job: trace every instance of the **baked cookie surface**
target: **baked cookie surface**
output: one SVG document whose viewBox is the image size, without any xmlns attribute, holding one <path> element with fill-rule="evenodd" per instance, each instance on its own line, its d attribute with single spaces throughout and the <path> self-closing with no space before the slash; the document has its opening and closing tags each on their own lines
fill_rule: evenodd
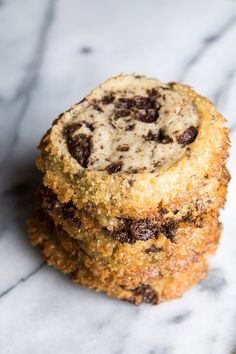
<svg viewBox="0 0 236 354">
<path fill-rule="evenodd" d="M 129 75 L 122 75 L 109 80 L 93 91 L 82 101 L 60 116 L 43 139 L 40 145 L 42 153 L 38 160 L 38 166 L 45 174 L 43 182 L 56 192 L 62 202 L 72 199 L 77 207 L 90 210 L 95 209 L 97 214 L 116 215 L 126 215 L 136 218 L 148 217 L 159 212 L 161 207 L 173 214 L 180 209 L 179 216 L 187 210 L 190 203 L 197 204 L 202 209 L 207 209 L 210 199 L 213 208 L 223 206 L 223 201 L 218 198 L 214 205 L 214 197 L 221 185 L 228 185 L 227 174 L 225 166 L 228 144 L 227 130 L 224 126 L 224 119 L 209 101 L 195 93 L 190 87 L 178 84 L 163 84 L 159 80 Z M 151 111 L 155 111 L 155 120 L 146 122 L 137 118 L 141 112 Z M 127 115 L 116 118 L 118 110 L 127 110 Z M 126 129 L 131 125 L 135 126 L 133 130 Z M 226 180 L 220 183 L 223 179 L 223 174 Z"/>
<path fill-rule="evenodd" d="M 52 138 L 57 152 L 70 161 L 78 171 L 88 170 L 105 171 L 110 174 L 121 172 L 133 173 L 152 172 L 156 171 L 163 167 L 167 167 L 175 163 L 185 154 L 188 147 L 198 136 L 199 116 L 192 101 L 184 92 L 172 90 L 172 84 L 165 84 L 155 79 L 149 79 L 145 77 L 122 76 L 107 81 L 96 89 L 69 112 L 64 114 L 52 129 Z M 60 139 L 53 139 L 59 135 Z"/>
<path fill-rule="evenodd" d="M 29 221 L 29 233 L 33 245 L 40 247 L 43 254 L 48 264 L 68 275 L 77 284 L 93 289 L 107 293 L 109 296 L 128 301 L 138 304 L 144 302 L 155 304 L 182 296 L 182 294 L 196 283 L 205 277 L 207 273 L 207 266 L 206 253 L 193 262 L 189 263 L 188 267 L 166 275 L 163 275 L 158 272 L 149 276 L 135 278 L 117 274 L 115 277 L 110 272 L 110 267 L 108 263 L 106 270 L 97 261 L 95 268 L 91 268 L 91 263 L 94 259 L 85 254 L 83 249 L 79 247 L 75 249 L 73 243 L 63 241 L 65 234 L 61 228 L 57 228 L 49 219 L 41 214 L 37 214 Z"/>
</svg>

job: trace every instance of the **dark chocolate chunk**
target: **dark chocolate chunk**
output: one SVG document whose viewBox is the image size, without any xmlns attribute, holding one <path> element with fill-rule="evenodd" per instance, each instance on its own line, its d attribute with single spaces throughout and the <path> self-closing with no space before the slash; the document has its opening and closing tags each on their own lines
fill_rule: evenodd
<svg viewBox="0 0 236 354">
<path fill-rule="evenodd" d="M 169 136 L 164 133 L 162 129 L 158 129 L 160 130 L 156 133 L 153 133 L 150 129 L 146 136 L 143 136 L 146 142 L 147 141 L 154 141 L 158 143 L 164 144 L 168 144 L 173 142 L 173 139 Z"/>
<path fill-rule="evenodd" d="M 155 99 L 151 97 L 135 96 L 133 99 L 135 103 L 135 107 L 139 109 L 154 109 L 156 108 L 155 103 Z"/>
<path fill-rule="evenodd" d="M 135 289 L 134 288 L 134 293 L 136 296 L 140 296 L 142 297 L 142 301 L 146 303 L 153 304 L 158 304 L 159 302 L 157 293 L 152 288 L 150 285 L 143 284 L 141 285 Z"/>
<path fill-rule="evenodd" d="M 39 200 L 41 205 L 46 209 L 51 212 L 55 211 L 59 206 L 58 200 L 56 195 L 51 189 L 47 187 L 42 184 L 39 191 Z"/>
<path fill-rule="evenodd" d="M 88 164 L 88 161 L 91 154 L 93 144 L 92 141 L 92 137 L 85 134 L 78 134 L 74 136 L 72 136 L 71 131 L 69 135 L 67 131 L 66 140 L 68 149 L 73 158 L 74 158 L 79 162 L 82 167 L 87 168 Z"/>
<path fill-rule="evenodd" d="M 154 163 L 153 162 L 153 166 L 156 168 L 157 168 L 161 166 L 161 162 L 159 161 L 158 161 Z"/>
<path fill-rule="evenodd" d="M 189 127 L 189 128 L 185 130 L 182 134 L 177 136 L 176 139 L 179 144 L 183 146 L 185 146 L 194 142 L 198 134 L 198 129 L 196 127 L 192 126 Z"/>
<path fill-rule="evenodd" d="M 69 203 L 64 204 L 62 210 L 62 212 L 63 218 L 68 220 L 69 219 L 73 219 L 75 210 L 75 207 L 72 202 L 67 202 Z"/>
<path fill-rule="evenodd" d="M 82 124 L 80 123 L 73 123 L 64 127 L 63 135 L 66 140 L 70 139 L 69 138 L 76 130 L 81 128 Z"/>
<path fill-rule="evenodd" d="M 114 104 L 116 108 L 121 109 L 129 109 L 135 105 L 135 103 L 133 99 L 129 98 L 119 98 Z"/>
<path fill-rule="evenodd" d="M 148 89 L 147 92 L 148 96 L 152 98 L 155 97 L 160 97 L 161 96 L 157 89 L 153 88 L 152 89 Z"/>
<path fill-rule="evenodd" d="M 91 123 L 85 122 L 85 126 L 92 131 L 96 130 L 95 129 L 94 125 Z"/>
<path fill-rule="evenodd" d="M 156 121 L 158 119 L 159 115 L 158 111 L 154 109 L 143 109 L 136 112 L 135 113 L 135 118 L 140 121 L 146 123 L 152 123 Z"/>
<path fill-rule="evenodd" d="M 117 147 L 117 151 L 119 151 L 124 152 L 129 150 L 130 148 L 131 147 L 127 144 L 122 144 L 124 145 L 120 145 Z"/>
<path fill-rule="evenodd" d="M 129 115 L 130 113 L 130 111 L 125 109 L 121 109 L 123 110 L 117 110 L 115 113 L 115 119 L 117 119 L 121 117 L 125 117 Z"/>
<path fill-rule="evenodd" d="M 62 213 L 63 219 L 70 221 L 71 221 L 76 224 L 77 228 L 81 226 L 81 222 L 80 221 L 74 214 L 74 213 L 76 209 L 74 205 L 71 201 L 67 203 L 63 204 L 58 201 L 57 196 L 51 189 L 43 185 L 41 185 L 40 189 L 40 193 L 39 197 L 40 203 L 44 209 L 45 209 L 49 212 L 53 212 L 57 211 Z"/>
<path fill-rule="evenodd" d="M 154 141 L 160 143 L 161 141 L 161 135 L 159 130 L 157 133 L 153 133 L 150 129 L 148 133 L 146 136 L 143 136 L 144 140 L 147 141 Z"/>
<path fill-rule="evenodd" d="M 98 111 L 99 112 L 103 112 L 103 109 L 96 104 L 93 104 L 92 106 L 94 110 Z"/>
<path fill-rule="evenodd" d="M 168 214 L 168 210 L 165 208 L 160 206 L 159 213 L 163 216 L 167 214 Z"/>
<path fill-rule="evenodd" d="M 111 94 L 107 95 L 105 95 L 101 100 L 102 103 L 106 105 L 112 103 L 114 101 L 115 97 Z"/>
<path fill-rule="evenodd" d="M 132 187 L 134 184 L 135 183 L 135 179 L 131 178 L 133 177 L 131 175 L 130 178 L 128 181 L 129 186 Z"/>
<path fill-rule="evenodd" d="M 130 131 L 134 130 L 135 126 L 135 124 L 130 124 L 126 127 L 126 131 Z"/>
<path fill-rule="evenodd" d="M 154 245 L 153 245 L 144 251 L 147 253 L 154 253 L 163 251 L 163 248 L 159 247 L 157 247 Z"/>
<path fill-rule="evenodd" d="M 161 226 L 160 226 L 159 230 L 163 233 L 166 238 L 170 239 L 171 242 L 176 242 L 176 235 L 177 223 L 174 221 L 170 221 L 165 224 Z"/>
<path fill-rule="evenodd" d="M 136 174 L 140 171 L 138 169 L 134 169 L 132 168 L 128 171 L 133 174 Z"/>
<path fill-rule="evenodd" d="M 145 220 L 131 220 L 133 221 L 128 221 L 129 232 L 132 238 L 136 239 L 137 240 L 147 240 L 155 236 L 156 234 L 156 229 L 155 227 L 153 228 L 149 221 Z"/>
<path fill-rule="evenodd" d="M 156 226 L 151 224 L 148 220 L 144 219 L 137 220 L 131 219 L 124 219 L 123 221 L 123 225 L 121 229 L 115 232 L 113 232 L 113 235 L 119 242 L 124 243 L 129 243 L 133 244 L 137 241 L 140 240 L 145 241 L 151 238 L 156 236 L 157 232 L 158 231 Z"/>
<path fill-rule="evenodd" d="M 161 129 L 159 130 L 159 134 L 160 142 L 163 144 L 168 144 L 173 142 L 173 139 L 168 135 L 164 133 L 163 129 Z"/>
<path fill-rule="evenodd" d="M 120 160 L 119 162 L 112 163 L 106 167 L 106 171 L 110 174 L 111 174 L 121 171 L 123 164 Z"/>
<path fill-rule="evenodd" d="M 79 219 L 74 215 L 75 213 L 75 209 L 76 209 L 73 203 L 71 202 L 69 202 L 65 204 L 62 209 L 62 215 L 65 220 L 71 221 L 76 224 L 77 227 L 80 227 L 81 225 L 81 223 Z"/>
</svg>

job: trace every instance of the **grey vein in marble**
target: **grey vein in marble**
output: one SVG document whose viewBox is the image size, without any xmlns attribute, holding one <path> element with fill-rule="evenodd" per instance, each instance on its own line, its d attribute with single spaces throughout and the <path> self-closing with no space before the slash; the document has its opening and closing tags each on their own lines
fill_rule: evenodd
<svg viewBox="0 0 236 354">
<path fill-rule="evenodd" d="M 176 324 L 181 323 L 186 320 L 191 316 L 192 312 L 193 311 L 188 311 L 190 310 L 186 311 L 183 313 L 177 315 L 169 320 L 169 323 Z"/>
<path fill-rule="evenodd" d="M 181 74 L 178 79 L 180 82 L 184 82 L 186 76 L 191 69 L 210 47 L 229 31 L 236 22 L 236 15 L 234 15 L 218 30 L 214 34 L 210 35 L 204 39 L 203 38 L 202 44 L 198 50 L 188 61 L 185 65 Z"/>
<path fill-rule="evenodd" d="M 43 262 L 35 269 L 25 276 L 23 277 L 14 284 L 5 290 L 0 293 L 0 299 L 4 297 L 8 294 L 14 289 L 23 283 L 24 283 L 31 278 L 40 271 L 45 264 L 45 262 Z"/>
<path fill-rule="evenodd" d="M 201 282 L 200 283 L 198 286 L 201 292 L 202 291 L 206 291 L 214 295 L 217 295 L 221 293 L 224 289 L 227 283 L 221 268 L 212 268 L 210 270 L 207 278 Z"/>
</svg>

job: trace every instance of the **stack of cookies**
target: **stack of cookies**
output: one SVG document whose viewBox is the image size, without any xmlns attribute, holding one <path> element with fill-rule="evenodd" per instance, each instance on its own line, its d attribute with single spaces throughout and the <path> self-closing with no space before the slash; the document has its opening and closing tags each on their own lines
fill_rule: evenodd
<svg viewBox="0 0 236 354">
<path fill-rule="evenodd" d="M 41 154 L 37 161 L 37 166 L 43 173 L 43 179 L 38 193 L 37 208 L 29 223 L 29 232 L 33 245 L 39 246 L 48 263 L 71 277 L 75 283 L 104 292 L 113 297 L 136 303 L 145 302 L 154 304 L 181 296 L 186 290 L 206 276 L 207 272 L 207 257 L 215 252 L 219 241 L 221 227 L 218 220 L 219 210 L 224 206 L 229 175 L 225 166 L 228 146 L 228 133 L 224 125 L 224 119 L 207 99 L 196 94 L 190 87 L 175 83 L 166 84 L 156 79 L 135 75 L 121 75 L 110 79 L 95 89 L 86 97 L 57 118 L 40 143 Z"/>
</svg>

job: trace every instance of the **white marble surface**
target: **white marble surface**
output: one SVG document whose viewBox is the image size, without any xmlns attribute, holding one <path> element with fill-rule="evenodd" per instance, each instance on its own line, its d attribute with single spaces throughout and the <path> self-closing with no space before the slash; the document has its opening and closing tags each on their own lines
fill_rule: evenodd
<svg viewBox="0 0 236 354">
<path fill-rule="evenodd" d="M 236 1 L 230 0 L 139 0 L 0 0 L 0 210 L 0 354 L 62 354 L 66 353 L 81 354 L 231 354 L 236 352 L 236 207 L 235 203 L 236 169 Z M 211 269 L 207 279 L 187 293 L 183 298 L 155 307 L 144 305 L 138 307 L 108 298 L 104 295 L 82 289 L 74 285 L 64 276 L 44 264 L 38 251 L 31 247 L 26 234 L 25 220 L 32 208 L 32 194 L 40 178 L 34 166 L 37 143 L 56 115 L 84 96 L 88 91 L 109 76 L 122 72 L 134 72 L 156 76 L 165 81 L 180 80 L 191 85 L 201 93 L 210 97 L 216 104 L 220 111 L 228 117 L 231 130 L 232 149 L 229 165 L 232 176 L 226 208 L 222 214 L 224 229 L 220 248 L 216 256 L 211 259 Z"/>
</svg>

